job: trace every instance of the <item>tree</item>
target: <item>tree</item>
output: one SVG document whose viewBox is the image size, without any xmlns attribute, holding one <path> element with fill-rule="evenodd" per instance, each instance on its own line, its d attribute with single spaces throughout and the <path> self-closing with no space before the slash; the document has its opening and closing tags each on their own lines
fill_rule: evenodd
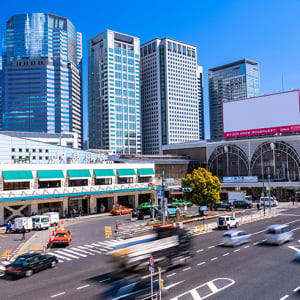
<svg viewBox="0 0 300 300">
<path fill-rule="evenodd" d="M 214 176 L 204 168 L 198 168 L 193 171 L 192 174 L 187 174 L 185 178 L 181 180 L 182 187 L 187 187 L 192 188 L 192 192 L 186 194 L 187 198 L 193 203 L 200 206 L 206 205 L 211 207 L 220 200 L 220 194 L 221 184 L 218 177 Z"/>
</svg>

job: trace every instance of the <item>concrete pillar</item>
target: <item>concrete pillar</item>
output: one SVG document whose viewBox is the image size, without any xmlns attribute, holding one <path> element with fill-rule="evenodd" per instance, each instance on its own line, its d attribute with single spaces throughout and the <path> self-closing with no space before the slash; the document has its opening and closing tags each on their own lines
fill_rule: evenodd
<svg viewBox="0 0 300 300">
<path fill-rule="evenodd" d="M 113 205 L 117 205 L 118 203 L 118 197 L 115 193 L 113 196 Z"/>
<path fill-rule="evenodd" d="M 90 199 L 90 207 L 91 213 L 96 213 L 97 211 L 97 206 L 96 208 L 97 204 L 97 201 L 95 196 L 91 196 Z"/>
<path fill-rule="evenodd" d="M 133 205 L 134 209 L 136 207 L 138 207 L 139 203 L 138 202 L 139 198 L 139 194 L 136 193 L 134 196 L 134 201 Z"/>
<path fill-rule="evenodd" d="M 38 213 L 38 201 L 32 201 L 31 206 L 31 214 L 35 212 L 37 215 Z"/>
<path fill-rule="evenodd" d="M 4 225 L 5 224 L 4 215 L 4 206 L 2 203 L 0 206 L 0 225 Z"/>
</svg>

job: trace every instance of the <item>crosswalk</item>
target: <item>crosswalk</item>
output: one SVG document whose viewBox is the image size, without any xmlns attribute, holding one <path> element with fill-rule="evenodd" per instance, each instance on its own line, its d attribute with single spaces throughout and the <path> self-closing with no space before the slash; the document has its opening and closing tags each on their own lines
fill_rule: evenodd
<svg viewBox="0 0 300 300">
<path fill-rule="evenodd" d="M 112 239 L 114 240 L 109 240 L 101 242 L 95 242 L 88 244 L 77 246 L 65 248 L 53 248 L 47 252 L 48 254 L 55 255 L 58 259 L 60 263 L 75 260 L 81 259 L 85 258 L 89 256 L 101 255 L 110 250 L 122 239 Z M 0 262 L 0 273 L 5 270 L 5 266 L 12 261 L 4 261 L 4 260 Z"/>
</svg>

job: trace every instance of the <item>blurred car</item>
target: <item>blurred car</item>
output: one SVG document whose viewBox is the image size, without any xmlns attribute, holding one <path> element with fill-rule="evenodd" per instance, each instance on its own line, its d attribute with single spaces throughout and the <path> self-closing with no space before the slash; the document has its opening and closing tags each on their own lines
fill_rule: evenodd
<svg viewBox="0 0 300 300">
<path fill-rule="evenodd" d="M 241 208 L 246 209 L 250 208 L 248 209 L 252 208 L 252 204 L 249 202 L 241 200 L 237 200 L 233 201 L 233 207 L 236 208 Z"/>
<path fill-rule="evenodd" d="M 128 214 L 132 213 L 132 209 L 130 208 L 125 207 L 127 206 L 123 206 L 119 205 L 121 206 L 117 206 L 111 210 L 110 211 L 111 214 L 114 215 L 119 215 Z"/>
<path fill-rule="evenodd" d="M 300 262 L 300 251 L 296 252 L 296 254 L 294 260 L 298 262 Z"/>
<path fill-rule="evenodd" d="M 29 277 L 34 273 L 50 267 L 54 268 L 58 262 L 56 256 L 47 254 L 33 253 L 26 253 L 28 254 L 23 254 L 17 257 L 13 263 L 9 264 L 5 267 L 5 274 L 8 275 L 16 277 L 23 277 L 21 276 Z"/>
<path fill-rule="evenodd" d="M 141 220 L 148 219 L 154 217 L 154 218 L 157 217 L 158 213 L 158 210 L 156 208 L 152 207 L 144 207 L 142 208 L 137 208 L 132 211 L 132 215 L 133 219 L 134 217 Z"/>
<path fill-rule="evenodd" d="M 55 246 L 59 246 L 63 245 L 64 246 L 68 246 L 70 243 L 72 239 L 72 235 L 70 231 L 71 230 L 65 229 L 60 229 L 62 230 L 57 230 L 54 237 L 52 241 L 52 244 Z"/>
<path fill-rule="evenodd" d="M 154 205 L 150 202 L 143 202 L 145 203 L 141 203 L 139 206 L 139 208 L 144 208 L 153 207 Z"/>
<path fill-rule="evenodd" d="M 261 197 L 259 202 L 261 207 L 270 207 L 268 206 L 274 207 L 278 206 L 278 201 L 272 197 Z"/>
<path fill-rule="evenodd" d="M 117 282 L 114 284 L 107 290 L 102 293 L 98 299 L 105 300 L 114 300 L 121 299 L 119 300 L 140 299 L 151 299 L 151 284 L 150 280 L 123 280 L 125 281 Z M 153 282 L 153 293 L 157 298 L 159 290 L 159 286 L 158 282 Z"/>
<path fill-rule="evenodd" d="M 264 233 L 265 238 L 265 242 L 268 244 L 273 244 L 280 245 L 286 242 L 293 240 L 293 233 L 288 225 L 284 224 L 277 224 L 266 227 L 265 234 Z"/>
<path fill-rule="evenodd" d="M 214 208 L 215 211 L 222 210 L 231 211 L 232 209 L 231 205 L 227 203 L 221 202 L 219 202 L 215 204 L 213 208 Z"/>
<path fill-rule="evenodd" d="M 180 210 L 178 206 L 175 206 L 171 204 L 168 204 L 167 207 L 167 211 L 168 217 L 174 217 L 178 218 L 180 215 Z M 161 210 L 161 206 L 159 205 L 157 209 L 158 209 L 158 216 L 161 216 L 162 214 Z"/>
<path fill-rule="evenodd" d="M 177 200 L 171 203 L 173 204 L 171 205 L 183 207 L 185 206 L 189 206 L 188 207 L 192 206 L 192 203 L 188 201 L 181 199 L 179 199 Z"/>
<path fill-rule="evenodd" d="M 221 244 L 225 246 L 235 246 L 250 242 L 251 235 L 241 230 L 232 230 L 223 234 Z"/>
</svg>

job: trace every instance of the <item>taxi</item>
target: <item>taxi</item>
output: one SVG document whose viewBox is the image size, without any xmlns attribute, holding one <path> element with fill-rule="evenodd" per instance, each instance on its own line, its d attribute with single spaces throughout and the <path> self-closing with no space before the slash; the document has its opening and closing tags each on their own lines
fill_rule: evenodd
<svg viewBox="0 0 300 300">
<path fill-rule="evenodd" d="M 119 205 L 121 206 L 117 206 L 110 211 L 111 214 L 114 215 L 118 215 L 129 214 L 133 211 L 132 210 L 131 208 L 127 208 L 126 206 Z"/>
<path fill-rule="evenodd" d="M 69 245 L 72 239 L 72 235 L 70 231 L 71 230 L 65 229 L 59 229 L 61 230 L 57 230 L 53 239 L 53 242 L 52 240 L 53 245 L 58 245 L 58 246 L 62 245 L 67 246 Z"/>
<path fill-rule="evenodd" d="M 172 201 L 172 205 L 178 206 L 182 207 L 187 206 L 189 207 L 192 206 L 192 203 L 188 201 L 181 199 L 179 199 L 177 200 L 173 202 Z"/>
</svg>

